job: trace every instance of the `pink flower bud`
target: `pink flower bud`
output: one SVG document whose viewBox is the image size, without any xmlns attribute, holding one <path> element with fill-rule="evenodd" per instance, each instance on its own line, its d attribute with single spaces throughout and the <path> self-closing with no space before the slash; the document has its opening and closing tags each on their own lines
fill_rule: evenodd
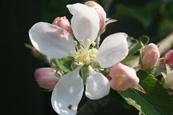
<svg viewBox="0 0 173 115">
<path fill-rule="evenodd" d="M 64 16 L 65 17 L 59 17 L 55 18 L 53 22 L 51 23 L 58 26 L 64 29 L 70 33 L 71 35 L 72 33 L 70 23 L 68 19 Z"/>
<path fill-rule="evenodd" d="M 154 44 L 152 43 L 151 43 L 147 45 L 144 49 L 141 55 L 142 59 L 142 64 L 144 69 L 147 70 L 152 70 L 159 60 L 160 55 L 158 47 Z"/>
<path fill-rule="evenodd" d="M 36 80 L 40 87 L 45 89 L 48 90 L 52 90 L 58 81 L 58 78 L 55 76 L 56 70 L 55 70 L 51 68 L 38 68 L 40 69 L 36 69 L 34 76 Z"/>
<path fill-rule="evenodd" d="M 129 88 L 132 88 L 138 85 L 139 81 L 139 79 L 136 74 L 136 71 L 134 69 L 120 63 L 118 63 L 116 64 L 111 67 L 110 74 L 109 74 L 112 78 L 110 82 L 111 86 L 111 88 L 115 90 L 124 91 Z"/>
<path fill-rule="evenodd" d="M 95 9 L 98 14 L 98 15 L 100 19 L 100 28 L 99 32 L 101 32 L 104 27 L 106 19 L 106 13 L 102 7 L 97 3 L 93 1 L 88 1 L 84 3 L 86 4 L 84 5 L 86 5 Z"/>
<path fill-rule="evenodd" d="M 173 50 L 168 50 L 170 51 L 166 52 L 165 57 L 165 64 L 168 64 L 172 69 L 173 67 Z"/>
<path fill-rule="evenodd" d="M 146 71 L 147 70 L 153 69 L 153 68 L 157 63 L 159 59 L 160 55 L 160 53 L 156 50 L 152 50 L 148 52 L 143 56 L 142 60 L 143 66 L 143 67 Z"/>
<path fill-rule="evenodd" d="M 152 50 L 154 50 L 159 51 L 158 46 L 152 43 L 149 44 L 145 47 L 143 53 L 142 51 L 142 56 L 143 56 L 148 52 Z"/>
</svg>

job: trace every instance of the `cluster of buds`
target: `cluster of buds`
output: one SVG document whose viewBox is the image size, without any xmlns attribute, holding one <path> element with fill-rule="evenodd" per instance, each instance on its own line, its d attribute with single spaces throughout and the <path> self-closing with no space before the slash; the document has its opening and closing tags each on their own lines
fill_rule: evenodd
<svg viewBox="0 0 173 115">
<path fill-rule="evenodd" d="M 124 91 L 129 88 L 133 88 L 137 86 L 139 82 L 139 78 L 137 77 L 136 72 L 134 69 L 120 63 L 118 63 L 112 66 L 109 74 L 111 78 L 112 78 L 110 82 L 111 86 L 111 88 L 115 90 Z"/>
<path fill-rule="evenodd" d="M 158 46 L 154 45 L 156 44 L 151 43 L 149 44 L 145 47 L 141 53 L 142 68 L 147 71 L 150 71 L 154 69 L 154 68 L 158 63 L 160 56 L 160 55 L 159 51 Z"/>
</svg>

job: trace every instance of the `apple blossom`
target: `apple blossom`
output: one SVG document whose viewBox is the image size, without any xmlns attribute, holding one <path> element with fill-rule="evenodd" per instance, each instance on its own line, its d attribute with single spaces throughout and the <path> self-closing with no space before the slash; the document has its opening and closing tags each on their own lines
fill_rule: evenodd
<svg viewBox="0 0 173 115">
<path fill-rule="evenodd" d="M 105 38 L 102 43 L 99 49 L 94 48 L 96 39 L 99 32 L 99 18 L 97 12 L 92 8 L 82 4 L 78 3 L 71 5 L 67 5 L 67 7 L 73 16 L 71 20 L 71 27 L 73 31 L 73 34 L 77 41 L 74 40 L 72 35 L 64 29 L 49 23 L 43 22 L 39 22 L 33 25 L 29 31 L 29 34 L 31 42 L 36 49 L 46 55 L 52 58 L 59 59 L 70 56 L 74 59 L 74 63 L 79 67 L 61 77 L 53 90 L 51 99 L 52 105 L 55 111 L 59 114 L 70 114 L 72 115 L 77 113 L 77 107 L 82 97 L 84 89 L 83 84 L 83 80 L 79 73 L 82 67 L 87 66 L 89 71 L 89 75 L 86 80 L 86 89 L 85 93 L 88 98 L 93 99 L 99 99 L 105 96 L 109 93 L 110 87 L 109 81 L 104 75 L 100 73 L 95 71 L 91 66 L 93 63 L 98 62 L 102 68 L 110 67 L 124 59 L 128 53 L 127 35 L 124 33 L 119 33 L 113 34 Z M 91 44 L 91 50 L 89 48 Z"/>
<path fill-rule="evenodd" d="M 36 69 L 34 76 L 36 80 L 40 87 L 45 89 L 49 91 L 52 90 L 58 81 L 60 79 L 54 74 L 56 74 L 56 70 L 55 70 L 51 68 L 38 68 L 40 69 Z"/>
<path fill-rule="evenodd" d="M 109 74 L 111 78 L 112 78 L 110 82 L 111 86 L 111 88 L 115 90 L 124 91 L 129 88 L 132 88 L 138 85 L 139 81 L 139 79 L 136 74 L 136 71 L 134 69 L 120 63 L 118 63 L 116 64 L 111 67 L 110 74 Z"/>
</svg>

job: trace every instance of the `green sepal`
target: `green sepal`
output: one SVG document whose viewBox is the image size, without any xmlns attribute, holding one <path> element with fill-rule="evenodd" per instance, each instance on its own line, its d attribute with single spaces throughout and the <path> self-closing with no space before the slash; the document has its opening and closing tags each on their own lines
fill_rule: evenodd
<svg viewBox="0 0 173 115">
<path fill-rule="evenodd" d="M 83 79 L 84 85 L 86 82 L 86 80 L 89 75 L 89 71 L 88 66 L 83 66 L 80 71 L 81 77 Z"/>
<path fill-rule="evenodd" d="M 62 70 L 63 72 L 68 73 L 72 71 L 70 67 L 71 61 L 70 60 L 66 60 L 68 59 L 66 58 L 62 59 L 61 60 L 59 59 L 55 59 L 56 63 L 58 67 L 58 69 Z"/>
</svg>

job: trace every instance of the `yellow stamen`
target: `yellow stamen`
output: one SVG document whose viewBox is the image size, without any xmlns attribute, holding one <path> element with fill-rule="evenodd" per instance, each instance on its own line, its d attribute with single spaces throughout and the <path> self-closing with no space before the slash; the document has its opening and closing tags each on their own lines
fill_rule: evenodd
<svg viewBox="0 0 173 115">
<path fill-rule="evenodd" d="M 95 46 L 97 44 L 94 42 L 92 42 L 92 45 Z"/>
<path fill-rule="evenodd" d="M 72 51 L 70 51 L 69 54 L 69 56 L 72 56 Z"/>
<path fill-rule="evenodd" d="M 80 47 L 81 51 L 83 48 L 81 45 Z"/>
<path fill-rule="evenodd" d="M 76 46 L 77 45 L 77 41 L 74 41 L 73 44 L 74 45 Z"/>
<path fill-rule="evenodd" d="M 86 62 L 90 62 L 90 58 L 86 58 Z"/>
<path fill-rule="evenodd" d="M 96 59 L 96 55 L 92 55 L 92 58 L 95 59 Z"/>
<path fill-rule="evenodd" d="M 80 40 L 79 43 L 82 44 L 83 42 L 83 40 Z"/>
<path fill-rule="evenodd" d="M 87 42 L 90 43 L 91 42 L 90 39 L 87 39 Z"/>
</svg>

